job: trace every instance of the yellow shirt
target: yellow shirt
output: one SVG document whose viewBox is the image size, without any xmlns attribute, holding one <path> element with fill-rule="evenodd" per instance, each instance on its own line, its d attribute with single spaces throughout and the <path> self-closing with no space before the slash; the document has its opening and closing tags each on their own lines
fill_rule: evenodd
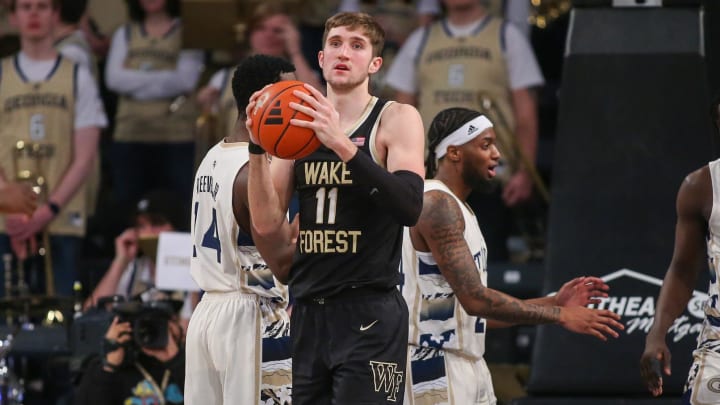
<svg viewBox="0 0 720 405">
<path fill-rule="evenodd" d="M 151 100 L 137 100 L 124 96 L 119 98 L 116 119 L 116 126 L 114 136 L 114 141 L 125 142 L 188 142 L 193 140 L 196 119 L 199 114 L 189 96 L 184 102 L 174 105 L 179 105 L 179 109 L 175 110 L 171 107 L 178 99 L 174 98 Z M 162 70 L 175 70 L 181 48 L 182 30 L 179 24 L 161 38 L 149 36 L 139 23 L 131 23 L 126 27 L 129 33 L 127 54 L 124 64 L 124 68 L 147 71 Z"/>
<path fill-rule="evenodd" d="M 46 183 L 45 189 L 48 193 L 57 187 L 73 159 L 73 149 L 75 96 L 77 64 L 59 55 L 55 66 L 44 81 L 30 82 L 19 69 L 16 55 L 3 59 L 0 63 L 2 69 L 0 79 L 0 161 L 7 176 L 12 179 L 29 172 L 32 179 L 42 175 Z M 86 210 L 85 190 L 83 185 L 48 226 L 49 234 L 81 236 L 85 233 Z M 18 154 L 16 147 L 19 141 L 25 142 L 26 149 Z M 39 147 L 39 153 L 29 153 L 33 144 Z M 0 232 L 5 230 L 4 219 L 0 224 Z"/>
<path fill-rule="evenodd" d="M 507 121 L 510 131 L 514 131 L 515 127 L 509 78 L 502 46 L 503 19 L 487 17 L 475 31 L 468 36 L 456 37 L 451 36 L 444 20 L 439 21 L 430 26 L 426 41 L 417 61 L 417 75 L 420 91 L 418 101 L 418 107 L 427 131 L 434 117 L 442 110 L 452 107 L 463 107 L 483 112 L 481 101 L 484 94 L 490 97 Z M 498 138 L 498 146 L 506 162 L 510 164 L 512 173 L 517 163 L 517 156 L 508 139 L 503 139 L 502 131 L 496 131 Z"/>
</svg>

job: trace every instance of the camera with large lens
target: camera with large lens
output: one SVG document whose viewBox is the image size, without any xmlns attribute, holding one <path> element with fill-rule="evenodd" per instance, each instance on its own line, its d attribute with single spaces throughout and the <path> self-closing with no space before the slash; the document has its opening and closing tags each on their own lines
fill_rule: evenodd
<svg viewBox="0 0 720 405">
<path fill-rule="evenodd" d="M 133 338 L 132 340 L 136 346 L 149 349 L 162 349 L 166 347 L 168 342 L 168 323 L 173 313 L 173 309 L 170 303 L 163 301 L 151 301 L 147 302 L 131 301 L 117 303 L 113 306 L 112 311 L 119 316 L 119 322 L 130 322 L 132 327 Z"/>
<path fill-rule="evenodd" d="M 176 311 L 177 302 L 170 300 L 158 300 L 145 302 L 137 301 L 125 301 L 124 297 L 117 295 L 109 297 L 104 297 L 99 300 L 97 307 L 91 309 L 78 318 L 74 320 L 71 329 L 71 342 L 74 355 L 81 357 L 102 353 L 103 349 L 101 343 L 114 317 L 118 315 L 120 322 L 131 322 L 133 337 L 129 344 L 131 348 L 164 349 L 168 342 L 168 322 Z"/>
</svg>

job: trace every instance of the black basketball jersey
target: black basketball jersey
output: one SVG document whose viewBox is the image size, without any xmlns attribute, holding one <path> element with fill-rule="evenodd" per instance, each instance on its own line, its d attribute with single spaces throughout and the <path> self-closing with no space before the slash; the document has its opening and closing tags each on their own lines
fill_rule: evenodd
<svg viewBox="0 0 720 405">
<path fill-rule="evenodd" d="M 290 294 L 296 298 L 310 298 L 329 297 L 350 288 L 363 287 L 390 289 L 399 283 L 398 267 L 401 253 L 402 226 L 369 198 L 372 188 L 358 185 L 354 180 L 354 175 L 332 150 L 322 146 L 317 151 L 305 158 L 297 160 L 294 165 L 294 180 L 299 199 L 300 217 L 300 229 L 294 261 L 290 275 Z M 350 136 L 359 149 L 358 153 L 371 153 L 380 116 L 388 102 L 374 97 Z"/>
</svg>

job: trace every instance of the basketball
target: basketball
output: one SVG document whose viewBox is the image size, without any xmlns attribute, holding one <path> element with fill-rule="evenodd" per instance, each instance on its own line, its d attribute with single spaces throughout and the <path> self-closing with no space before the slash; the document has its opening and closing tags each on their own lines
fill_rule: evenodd
<svg viewBox="0 0 720 405">
<path fill-rule="evenodd" d="M 296 90 L 311 94 L 300 81 L 289 80 L 277 82 L 271 85 L 258 97 L 255 107 L 251 113 L 252 125 L 251 129 L 254 140 L 266 151 L 273 156 L 284 159 L 299 159 L 307 156 L 316 150 L 321 144 L 315 135 L 314 131 L 308 128 L 291 125 L 290 120 L 294 118 L 309 121 L 313 119 L 305 114 L 292 109 L 289 105 L 290 101 L 302 104 L 306 103 L 292 93 Z"/>
</svg>

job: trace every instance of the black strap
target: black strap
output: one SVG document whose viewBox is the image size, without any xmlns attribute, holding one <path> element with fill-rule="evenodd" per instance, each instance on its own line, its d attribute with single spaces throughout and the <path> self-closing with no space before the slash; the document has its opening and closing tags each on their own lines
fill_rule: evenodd
<svg viewBox="0 0 720 405">
<path fill-rule="evenodd" d="M 105 356 L 110 353 L 115 351 L 120 348 L 124 346 L 116 340 L 104 338 L 102 342 L 102 348 L 103 362 L 105 362 Z"/>
</svg>

